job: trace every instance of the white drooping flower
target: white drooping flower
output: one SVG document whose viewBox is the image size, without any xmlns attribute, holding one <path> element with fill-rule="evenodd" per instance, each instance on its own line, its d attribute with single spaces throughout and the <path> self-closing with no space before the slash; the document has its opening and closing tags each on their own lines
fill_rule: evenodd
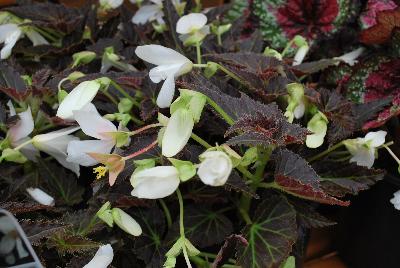
<svg viewBox="0 0 400 268">
<path fill-rule="evenodd" d="M 11 217 L 5 216 L 0 216 L 0 223 L 2 236 L 0 239 L 0 255 L 5 262 L 11 266 L 15 266 L 17 259 L 25 258 L 29 256 L 29 252 L 25 249 L 22 241 L 18 234 L 16 227 L 16 222 L 15 224 Z M 18 255 L 18 258 L 15 257 L 13 251 L 15 248 Z M 10 266 L 5 266 L 8 267 Z"/>
<path fill-rule="evenodd" d="M 400 210 L 400 190 L 396 191 L 393 195 L 395 196 L 391 199 L 390 198 L 390 202 L 394 205 L 395 209 Z"/>
<path fill-rule="evenodd" d="M 140 236 L 142 233 L 142 229 L 135 219 L 134 219 L 128 214 L 119 208 L 113 208 L 112 211 L 112 216 L 114 223 L 116 223 L 118 227 L 119 227 L 126 232 L 134 236 Z"/>
<path fill-rule="evenodd" d="M 225 152 L 219 151 L 206 151 L 199 156 L 201 163 L 198 169 L 197 173 L 203 183 L 207 185 L 214 186 L 221 186 L 225 184 L 228 179 L 233 167 L 232 162 L 229 156 Z"/>
<path fill-rule="evenodd" d="M 149 1 L 153 4 L 142 5 L 135 14 L 132 18 L 132 23 L 137 24 L 145 24 L 148 22 L 156 21 L 160 24 L 165 24 L 165 23 L 163 19 L 164 14 L 163 9 L 163 5 L 162 0 L 151 0 Z"/>
<path fill-rule="evenodd" d="M 107 268 L 112 262 L 114 255 L 113 250 L 110 244 L 108 244 L 100 247 L 90 262 L 83 267 L 84 268 Z"/>
<path fill-rule="evenodd" d="M 187 58 L 174 50 L 158 45 L 146 45 L 144 46 L 138 46 L 135 51 L 136 55 L 141 59 L 157 66 L 151 69 L 149 73 L 149 76 L 153 83 L 158 83 L 165 79 L 157 98 L 157 105 L 161 108 L 169 107 L 174 96 L 175 90 L 175 78 L 191 71 L 194 64 Z"/>
<path fill-rule="evenodd" d="M 149 199 L 154 199 L 163 198 L 170 195 L 175 192 L 178 187 L 180 182 L 178 170 L 172 166 L 159 166 L 151 168 L 142 170 L 138 172 L 133 174 L 131 178 L 131 183 L 134 188 L 131 193 L 134 197 Z"/>
<path fill-rule="evenodd" d="M 362 47 L 359 48 L 343 55 L 339 57 L 333 58 L 335 59 L 344 62 L 349 65 L 352 66 L 356 63 L 357 63 L 357 58 L 363 53 L 365 49 Z"/>
<path fill-rule="evenodd" d="M 116 126 L 110 121 L 101 116 L 93 104 L 89 103 L 80 110 L 73 111 L 73 116 L 78 123 L 85 134 L 98 140 L 79 140 L 71 141 L 68 145 L 67 151 L 68 153 L 67 161 L 85 166 L 91 166 L 96 164 L 99 162 L 86 153 L 94 153 L 109 154 L 116 144 L 116 140 L 112 133 L 117 131 Z"/>
<path fill-rule="evenodd" d="M 173 157 L 182 150 L 187 143 L 191 136 L 194 125 L 194 120 L 192 114 L 188 109 L 180 108 L 172 114 L 170 119 L 169 119 L 163 135 L 161 147 L 162 147 L 162 155 L 169 157 Z"/>
<path fill-rule="evenodd" d="M 123 4 L 123 0 L 99 0 L 100 6 L 104 8 L 105 9 L 115 9 L 122 5 Z"/>
<path fill-rule="evenodd" d="M 79 176 L 79 164 L 74 163 L 67 161 L 67 147 L 70 142 L 78 140 L 78 138 L 68 134 L 70 134 L 78 130 L 81 127 L 69 127 L 44 134 L 37 135 L 32 138 L 32 142 L 33 146 L 39 150 L 48 154 L 55 158 L 60 164 L 66 168 L 71 170 Z"/>
<path fill-rule="evenodd" d="M 6 24 L 0 25 L 0 44 L 5 43 L 0 53 L 0 59 L 4 59 L 8 58 L 11 54 L 13 48 L 18 40 L 24 37 L 24 33 L 31 40 L 34 46 L 46 44 L 49 44 L 46 39 L 43 38 L 40 34 L 35 31 L 30 27 L 20 28 L 18 24 L 12 23 L 8 23 Z"/>
<path fill-rule="evenodd" d="M 385 143 L 385 139 L 387 132 L 385 131 L 379 131 L 375 132 L 368 132 L 364 138 L 348 139 L 343 142 L 349 152 L 351 153 L 352 157 L 349 162 L 356 162 L 360 166 L 365 166 L 371 168 L 373 165 L 377 152 L 377 148 Z"/>
<path fill-rule="evenodd" d="M 23 143 L 31 139 L 29 137 L 34 128 L 34 123 L 30 107 L 29 106 L 25 112 L 18 113 L 19 119 L 15 125 L 11 126 L 7 133 L 7 137 L 9 137 L 12 147 L 14 148 Z M 20 151 L 25 157 L 32 161 L 36 161 L 36 157 L 38 154 L 38 150 L 31 144 L 27 144 L 21 148 Z M 7 104 L 10 110 L 10 116 L 16 115 L 15 108 L 10 100 Z"/>
<path fill-rule="evenodd" d="M 37 202 L 43 205 L 50 206 L 54 206 L 55 202 L 54 203 L 54 198 L 42 190 L 38 188 L 27 188 L 26 190 L 31 197 Z"/>
<path fill-rule="evenodd" d="M 304 88 L 302 84 L 298 83 L 291 83 L 286 86 L 287 87 L 288 95 L 288 105 L 285 112 L 285 117 L 287 117 L 289 122 L 292 123 L 294 119 L 294 118 L 299 119 L 303 116 L 305 111 L 304 92 Z"/>
<path fill-rule="evenodd" d="M 210 33 L 210 29 L 207 25 L 207 18 L 204 14 L 200 13 L 193 13 L 183 16 L 177 21 L 176 30 L 177 33 L 181 34 L 180 38 L 185 45 L 194 45 L 200 42 L 204 39 L 206 35 Z"/>
<path fill-rule="evenodd" d="M 81 83 L 72 90 L 63 100 L 60 104 L 57 111 L 57 116 L 65 120 L 74 120 L 74 116 L 73 111 L 80 110 L 85 106 L 90 103 L 91 103 L 94 98 L 99 90 L 101 85 L 100 82 L 93 80 L 95 81 L 85 81 Z"/>
</svg>

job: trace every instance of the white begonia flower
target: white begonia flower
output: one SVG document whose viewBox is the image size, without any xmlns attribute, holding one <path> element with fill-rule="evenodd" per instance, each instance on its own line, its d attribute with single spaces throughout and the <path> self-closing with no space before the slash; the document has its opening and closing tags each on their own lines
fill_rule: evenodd
<svg viewBox="0 0 400 268">
<path fill-rule="evenodd" d="M 43 205 L 49 206 L 53 206 L 55 205 L 54 198 L 42 190 L 38 188 L 27 188 L 26 190 L 31 197 L 37 202 Z"/>
<path fill-rule="evenodd" d="M 200 13 L 190 13 L 192 14 L 185 15 L 180 18 L 177 22 L 176 29 L 177 33 L 182 34 L 188 34 L 192 33 L 201 29 L 205 26 L 207 22 L 207 18 L 204 14 Z"/>
<path fill-rule="evenodd" d="M 174 112 L 168 122 L 163 135 L 162 142 L 162 155 L 169 157 L 173 157 L 182 150 L 187 143 L 192 133 L 194 125 L 194 120 L 192 115 L 189 110 L 182 108 Z"/>
<path fill-rule="evenodd" d="M 393 195 L 395 196 L 391 199 L 390 198 L 390 202 L 394 205 L 395 209 L 400 210 L 400 190 L 396 191 Z"/>
<path fill-rule="evenodd" d="M 306 146 L 309 148 L 317 148 L 323 144 L 327 131 L 328 118 L 322 113 L 318 111 L 311 119 L 308 123 L 307 125 L 307 129 L 312 132 L 314 133 L 306 136 Z"/>
<path fill-rule="evenodd" d="M 68 134 L 70 134 L 78 130 L 81 127 L 70 127 L 43 134 L 37 135 L 32 138 L 32 144 L 39 150 L 48 154 L 56 159 L 60 164 L 66 168 L 72 170 L 79 178 L 79 164 L 74 163 L 67 161 L 67 147 L 70 142 L 78 140 L 78 138 Z"/>
<path fill-rule="evenodd" d="M 99 2 L 102 7 L 107 9 L 108 8 L 115 9 L 122 5 L 124 1 L 125 0 L 99 0 Z"/>
<path fill-rule="evenodd" d="M 28 107 L 26 111 L 19 113 L 18 114 L 20 120 L 8 130 L 7 136 L 9 137 L 12 147 L 14 148 L 30 139 L 28 136 L 33 131 L 34 127 L 34 123 L 30 107 Z M 20 152 L 27 158 L 32 161 L 36 161 L 36 157 L 38 154 L 38 150 L 31 144 L 27 144 L 20 149 Z M 10 116 L 16 115 L 15 108 L 10 100 L 7 104 L 10 110 Z"/>
<path fill-rule="evenodd" d="M 100 82 L 96 81 L 84 81 L 74 88 L 63 100 L 60 104 L 58 108 L 56 116 L 57 116 L 65 120 L 74 120 L 74 116 L 73 111 L 80 110 L 85 106 L 90 103 L 91 103 L 94 98 L 99 90 L 101 86 Z"/>
<path fill-rule="evenodd" d="M 26 27 L 21 29 L 17 24 L 13 23 L 9 23 L 0 25 L 0 44 L 5 43 L 0 53 L 0 59 L 4 59 L 8 58 L 11 54 L 12 50 L 16 43 L 19 39 L 23 38 L 24 34 L 30 39 L 34 46 L 46 44 L 49 44 L 46 39 L 43 38 L 40 34 L 35 31 L 30 27 Z M 25 31 L 22 29 L 26 29 Z"/>
<path fill-rule="evenodd" d="M 128 214 L 119 208 L 113 208 L 112 211 L 112 216 L 114 223 L 116 223 L 121 229 L 130 234 L 134 236 L 140 236 L 142 233 L 142 229 L 135 219 L 134 219 Z"/>
<path fill-rule="evenodd" d="M 174 50 L 158 45 L 146 45 L 144 46 L 138 46 L 135 51 L 136 55 L 143 60 L 150 63 L 158 66 L 151 69 L 149 73 L 149 76 L 153 83 L 158 83 L 165 80 L 157 98 L 157 105 L 161 108 L 169 107 L 174 96 L 175 90 L 175 78 L 191 71 L 194 64 L 187 58 Z"/>
<path fill-rule="evenodd" d="M 365 49 L 362 47 L 359 48 L 343 55 L 339 57 L 334 58 L 334 59 L 345 62 L 347 64 L 351 66 L 358 62 L 357 61 L 356 59 L 363 53 Z"/>
<path fill-rule="evenodd" d="M 148 22 L 156 21 L 160 24 L 165 24 L 164 20 L 163 19 L 164 14 L 163 9 L 163 5 L 162 0 L 150 0 L 154 4 L 143 5 L 140 7 L 132 18 L 132 23 L 137 24 L 145 24 Z"/>
<path fill-rule="evenodd" d="M 131 193 L 134 197 L 149 199 L 154 199 L 163 198 L 170 195 L 175 192 L 178 187 L 180 182 L 178 170 L 172 166 L 158 166 L 152 168 L 146 169 L 133 174 L 131 178 L 131 183 L 134 188 Z"/>
<path fill-rule="evenodd" d="M 100 247 L 90 262 L 83 267 L 84 268 L 107 268 L 112 262 L 114 256 L 113 249 L 110 244 L 108 244 Z"/>
<path fill-rule="evenodd" d="M 305 111 L 304 92 L 304 88 L 302 84 L 298 83 L 291 83 L 287 85 L 287 90 L 289 94 L 288 97 L 288 105 L 285 112 L 284 116 L 288 118 L 288 122 L 292 123 L 294 118 L 299 119 L 303 116 Z"/>
<path fill-rule="evenodd" d="M 228 179 L 233 167 L 232 162 L 229 156 L 225 152 L 219 151 L 206 151 L 199 156 L 201 163 L 198 169 L 197 173 L 203 183 L 207 185 L 214 186 L 221 186 L 225 184 Z"/>
<path fill-rule="evenodd" d="M 297 51 L 294 57 L 293 61 L 292 66 L 300 65 L 303 61 L 305 57 L 309 50 L 309 46 L 307 44 L 302 46 L 297 50 Z"/>
<path fill-rule="evenodd" d="M 210 27 L 206 25 L 207 21 L 207 17 L 201 13 L 193 13 L 183 16 L 178 20 L 176 28 L 177 33 L 181 34 L 179 38 L 181 39 L 185 46 L 198 45 L 206 36 L 206 35 L 210 33 Z"/>
<path fill-rule="evenodd" d="M 17 249 L 18 257 L 21 259 L 29 256 L 29 252 L 25 249 L 22 241 L 18 234 L 16 235 L 17 230 L 14 221 L 10 217 L 6 216 L 2 216 L 0 219 L 0 232 L 4 234 L 0 240 L 0 256 L 4 257 L 5 261 L 10 265 L 14 265 L 16 261 L 13 253 L 12 252 L 15 248 Z"/>
<path fill-rule="evenodd" d="M 98 139 L 96 140 L 79 140 L 71 141 L 68 145 L 67 152 L 68 154 L 67 161 L 79 164 L 83 166 L 91 166 L 96 164 L 99 162 L 86 153 L 94 153 L 109 154 L 116 144 L 116 139 L 110 134 L 113 132 L 117 132 L 116 126 L 110 121 L 101 116 L 93 104 L 89 103 L 80 110 L 73 111 L 73 115 L 84 133 L 89 136 Z"/>
<path fill-rule="evenodd" d="M 368 132 L 364 138 L 359 138 L 346 140 L 343 142 L 347 149 L 353 156 L 350 160 L 350 162 L 356 162 L 360 166 L 364 166 L 370 168 L 372 167 L 374 162 L 377 151 L 377 148 L 385 143 L 385 137 L 387 133 L 386 131 L 379 131 L 375 132 Z"/>
</svg>

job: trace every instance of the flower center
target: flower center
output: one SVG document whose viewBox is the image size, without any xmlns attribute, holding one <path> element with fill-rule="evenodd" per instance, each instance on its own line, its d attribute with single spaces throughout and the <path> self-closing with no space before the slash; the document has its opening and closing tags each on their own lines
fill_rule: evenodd
<svg viewBox="0 0 400 268">
<path fill-rule="evenodd" d="M 105 166 L 101 165 L 100 166 L 93 168 L 93 173 L 96 174 L 96 179 L 98 180 L 105 176 L 105 175 L 108 170 L 109 169 Z"/>
</svg>

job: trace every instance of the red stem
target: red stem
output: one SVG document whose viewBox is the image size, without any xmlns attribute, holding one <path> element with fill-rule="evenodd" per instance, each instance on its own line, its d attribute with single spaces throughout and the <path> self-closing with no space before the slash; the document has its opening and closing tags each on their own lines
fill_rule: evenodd
<svg viewBox="0 0 400 268">
<path fill-rule="evenodd" d="M 151 124 L 138 129 L 133 131 L 131 131 L 131 135 L 135 135 L 139 133 L 148 129 L 160 126 L 162 125 L 159 123 L 154 123 L 156 124 Z"/>
<path fill-rule="evenodd" d="M 156 144 L 157 146 L 157 140 L 156 140 L 149 145 L 136 152 L 133 153 L 133 154 L 123 157 L 125 161 L 126 160 L 133 158 L 146 152 L 153 148 Z"/>
</svg>

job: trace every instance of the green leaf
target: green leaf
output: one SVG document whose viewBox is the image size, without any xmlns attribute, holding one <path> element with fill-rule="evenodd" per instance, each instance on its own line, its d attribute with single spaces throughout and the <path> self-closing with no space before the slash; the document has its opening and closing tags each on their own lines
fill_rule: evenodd
<svg viewBox="0 0 400 268">
<path fill-rule="evenodd" d="M 185 235 L 190 241 L 195 245 L 200 248 L 208 247 L 223 242 L 226 236 L 230 235 L 233 231 L 233 226 L 229 218 L 223 215 L 223 211 L 216 211 L 210 208 L 197 208 L 194 206 L 186 206 L 184 215 Z M 166 240 L 169 241 L 174 241 L 179 235 L 179 222 L 177 221 L 173 224 L 172 228 L 168 234 Z"/>
<path fill-rule="evenodd" d="M 133 106 L 133 102 L 130 99 L 126 98 L 121 98 L 120 102 L 118 104 L 118 111 L 121 113 L 126 113 L 131 111 L 129 110 L 131 110 Z"/>
<path fill-rule="evenodd" d="M 89 251 L 96 249 L 100 246 L 100 243 L 88 239 L 81 236 L 76 236 L 70 235 L 63 233 L 53 235 L 47 243 L 49 247 L 55 247 L 58 252 L 62 255 L 64 255 L 68 253 L 71 254 L 81 253 Z"/>
<path fill-rule="evenodd" d="M 51 236 L 55 234 L 64 233 L 66 229 L 72 225 L 61 223 L 56 221 L 42 220 L 38 220 L 34 221 L 30 220 L 23 220 L 19 222 L 21 226 L 25 232 L 30 242 L 34 245 L 40 245 L 42 240 Z"/>
<path fill-rule="evenodd" d="M 82 186 L 78 185 L 77 180 L 75 175 L 63 168 L 59 165 L 51 162 L 47 162 L 44 160 L 39 158 L 37 163 L 39 171 L 40 176 L 47 182 L 49 190 L 56 195 L 58 204 L 65 204 L 70 206 L 78 203 L 82 201 L 82 196 L 85 190 Z"/>
<path fill-rule="evenodd" d="M 255 218 L 252 224 L 245 227 L 242 232 L 245 236 L 248 242 L 247 246 L 240 244 L 238 245 L 237 260 L 239 265 L 248 268 L 270 268 L 279 266 L 288 256 L 297 237 L 296 215 L 295 211 L 283 195 L 275 195 L 259 204 L 255 213 Z"/>
</svg>

